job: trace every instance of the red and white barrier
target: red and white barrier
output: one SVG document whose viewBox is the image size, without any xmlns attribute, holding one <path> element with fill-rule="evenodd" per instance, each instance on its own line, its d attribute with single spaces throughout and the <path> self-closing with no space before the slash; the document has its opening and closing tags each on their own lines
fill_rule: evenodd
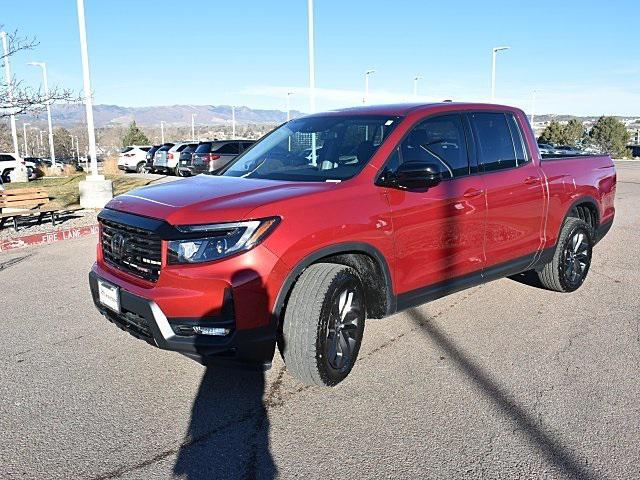
<svg viewBox="0 0 640 480">
<path fill-rule="evenodd" d="M 97 224 L 87 226 L 70 228 L 50 232 L 34 234 L 30 235 L 3 240 L 0 240 L 0 252 L 22 248 L 28 246 L 54 243 L 60 241 L 84 237 L 90 235 L 98 234 L 99 228 Z"/>
</svg>

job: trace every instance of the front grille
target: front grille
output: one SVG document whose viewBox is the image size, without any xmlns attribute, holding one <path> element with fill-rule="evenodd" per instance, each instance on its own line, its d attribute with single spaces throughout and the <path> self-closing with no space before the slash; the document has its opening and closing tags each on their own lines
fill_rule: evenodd
<svg viewBox="0 0 640 480">
<path fill-rule="evenodd" d="M 161 241 L 159 237 L 150 231 L 100 218 L 99 220 L 102 226 L 102 248 L 103 256 L 106 262 L 118 269 L 132 274 L 138 277 L 154 282 L 158 279 L 161 266 Z"/>
</svg>

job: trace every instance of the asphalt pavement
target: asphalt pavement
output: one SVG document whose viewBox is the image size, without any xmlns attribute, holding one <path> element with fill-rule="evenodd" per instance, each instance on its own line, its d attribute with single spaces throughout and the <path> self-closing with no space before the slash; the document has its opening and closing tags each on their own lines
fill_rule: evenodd
<svg viewBox="0 0 640 480">
<path fill-rule="evenodd" d="M 143 479 L 159 478 L 214 479 L 329 478 L 640 478 L 640 300 L 638 246 L 640 242 L 640 163 L 619 163 L 617 217 L 611 232 L 594 250 L 593 265 L 584 287 L 572 294 L 551 293 L 507 278 L 474 288 L 383 320 L 368 321 L 358 363 L 348 379 L 333 389 L 303 387 L 290 377 L 277 353 L 273 368 L 264 373 L 203 367 L 177 354 L 156 349 L 120 331 L 97 313 L 90 298 L 86 276 L 95 257 L 95 236 L 0 254 L 0 401 L 0 479 L 30 478 Z"/>
</svg>

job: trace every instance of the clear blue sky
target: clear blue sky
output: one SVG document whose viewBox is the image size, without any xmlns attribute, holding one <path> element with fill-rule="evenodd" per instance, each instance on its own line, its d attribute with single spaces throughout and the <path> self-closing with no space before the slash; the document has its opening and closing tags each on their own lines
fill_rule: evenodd
<svg viewBox="0 0 640 480">
<path fill-rule="evenodd" d="M 370 82 L 371 103 L 411 100 L 414 75 L 423 75 L 419 88 L 422 100 L 487 100 L 490 92 L 491 47 L 508 44 L 512 50 L 498 54 L 497 99 L 529 109 L 533 89 L 537 91 L 536 112 L 549 113 L 640 115 L 640 51 L 636 29 L 639 7 L 636 1 L 540 0 L 533 2 L 500 1 L 360 0 L 315 0 L 316 66 L 319 110 L 360 103 L 364 86 L 364 70 L 377 69 Z M 306 0 L 243 0 L 229 1 L 187 0 L 176 2 L 165 0 L 85 0 L 91 68 L 95 102 L 128 106 L 187 104 L 231 104 L 284 109 L 286 91 L 295 91 L 291 107 L 306 111 L 309 103 L 304 89 L 308 85 Z M 18 54 L 11 60 L 15 74 L 35 86 L 39 81 L 39 70 L 23 65 L 28 61 L 47 61 L 52 84 L 81 90 L 81 69 L 75 0 L 3 1 L 1 21 L 5 29 L 36 36 L 41 43 L 35 51 Z"/>
</svg>

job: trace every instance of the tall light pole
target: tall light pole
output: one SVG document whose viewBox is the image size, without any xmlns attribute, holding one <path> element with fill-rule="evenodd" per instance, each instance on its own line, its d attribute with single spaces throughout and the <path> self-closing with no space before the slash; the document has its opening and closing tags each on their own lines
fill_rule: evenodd
<svg viewBox="0 0 640 480">
<path fill-rule="evenodd" d="M 192 113 L 191 116 L 191 138 L 194 139 L 195 139 L 195 128 L 194 119 L 197 115 L 196 113 Z"/>
<path fill-rule="evenodd" d="M 43 138 L 42 136 L 44 132 L 44 130 L 39 130 L 39 146 L 40 150 L 39 154 L 44 156 L 44 147 Z"/>
<path fill-rule="evenodd" d="M 532 89 L 531 104 L 531 109 L 530 122 L 533 129 L 534 118 L 535 116 L 535 107 L 536 95 L 539 91 L 535 89 L 533 91 Z"/>
<path fill-rule="evenodd" d="M 7 86 L 8 101 L 9 105 L 12 105 L 13 99 L 13 85 L 11 72 L 9 58 L 9 54 L 7 40 L 7 33 L 3 31 L 0 34 L 2 41 L 4 56 L 5 75 L 5 79 Z M 10 114 L 10 121 L 14 151 L 14 152 L 19 157 L 19 151 L 15 115 L 12 110 Z"/>
<path fill-rule="evenodd" d="M 497 52 L 510 49 L 510 46 L 501 46 L 499 47 L 494 47 L 492 50 L 492 67 L 491 90 L 491 98 L 492 102 L 495 101 L 496 73 L 496 56 Z"/>
<path fill-rule="evenodd" d="M 27 157 L 28 155 L 27 135 L 27 131 L 26 128 L 28 125 L 32 125 L 29 123 L 23 123 L 23 130 L 24 150 L 24 157 Z"/>
<path fill-rule="evenodd" d="M 98 178 L 98 172 L 96 146 L 92 102 L 92 92 L 91 88 L 86 28 L 84 5 L 84 0 L 77 0 L 78 19 L 82 62 L 83 82 L 83 87 L 85 98 L 85 102 L 87 122 L 89 147 L 89 154 L 91 157 L 91 174 L 94 178 Z"/>
<path fill-rule="evenodd" d="M 77 8 L 83 79 L 84 100 L 86 111 L 89 154 L 91 158 L 91 173 L 85 181 L 80 182 L 79 186 L 80 196 L 80 205 L 84 208 L 103 208 L 110 199 L 113 198 L 113 181 L 104 179 L 104 176 L 98 174 L 97 154 L 92 101 L 92 92 L 91 88 L 88 51 L 85 19 L 84 0 L 77 0 Z"/>
<path fill-rule="evenodd" d="M 364 75 L 365 77 L 365 91 L 363 100 L 363 104 L 368 102 L 369 90 L 369 76 L 372 74 L 376 72 L 376 70 L 371 69 L 366 71 Z"/>
<path fill-rule="evenodd" d="M 161 129 L 161 143 L 163 144 L 165 143 L 164 128 L 165 121 L 161 121 L 160 123 Z"/>
<path fill-rule="evenodd" d="M 423 77 L 419 75 L 416 75 L 413 79 L 413 93 L 414 97 L 417 97 L 418 95 L 418 81 L 422 79 L 423 79 Z"/>
<path fill-rule="evenodd" d="M 79 164 L 80 159 L 79 142 L 79 138 L 80 137 L 76 136 L 75 137 L 76 156 L 76 157 Z M 73 156 L 73 151 L 72 154 Z"/>
<path fill-rule="evenodd" d="M 291 119 L 290 114 L 290 97 L 295 93 L 293 92 L 287 92 L 286 97 L 286 110 L 287 114 L 286 119 L 288 121 Z"/>
<path fill-rule="evenodd" d="M 48 78 L 47 74 L 46 63 L 42 62 L 30 62 L 29 65 L 36 66 L 40 67 L 42 69 L 45 98 L 47 98 L 46 106 L 48 122 L 50 155 L 51 156 L 52 166 L 55 167 L 56 163 L 54 147 L 53 138 L 52 126 L 51 109 L 51 103 L 48 99 L 49 95 L 48 82 Z"/>
<path fill-rule="evenodd" d="M 236 135 L 236 125 L 235 110 L 235 106 L 232 105 L 231 107 L 232 119 L 232 138 L 235 139 Z"/>
<path fill-rule="evenodd" d="M 309 91 L 310 113 L 315 113 L 316 106 L 315 91 L 315 62 L 314 39 L 314 13 L 313 0 L 308 0 L 308 50 L 309 72 Z M 314 148 L 311 152 L 315 152 Z"/>
</svg>

